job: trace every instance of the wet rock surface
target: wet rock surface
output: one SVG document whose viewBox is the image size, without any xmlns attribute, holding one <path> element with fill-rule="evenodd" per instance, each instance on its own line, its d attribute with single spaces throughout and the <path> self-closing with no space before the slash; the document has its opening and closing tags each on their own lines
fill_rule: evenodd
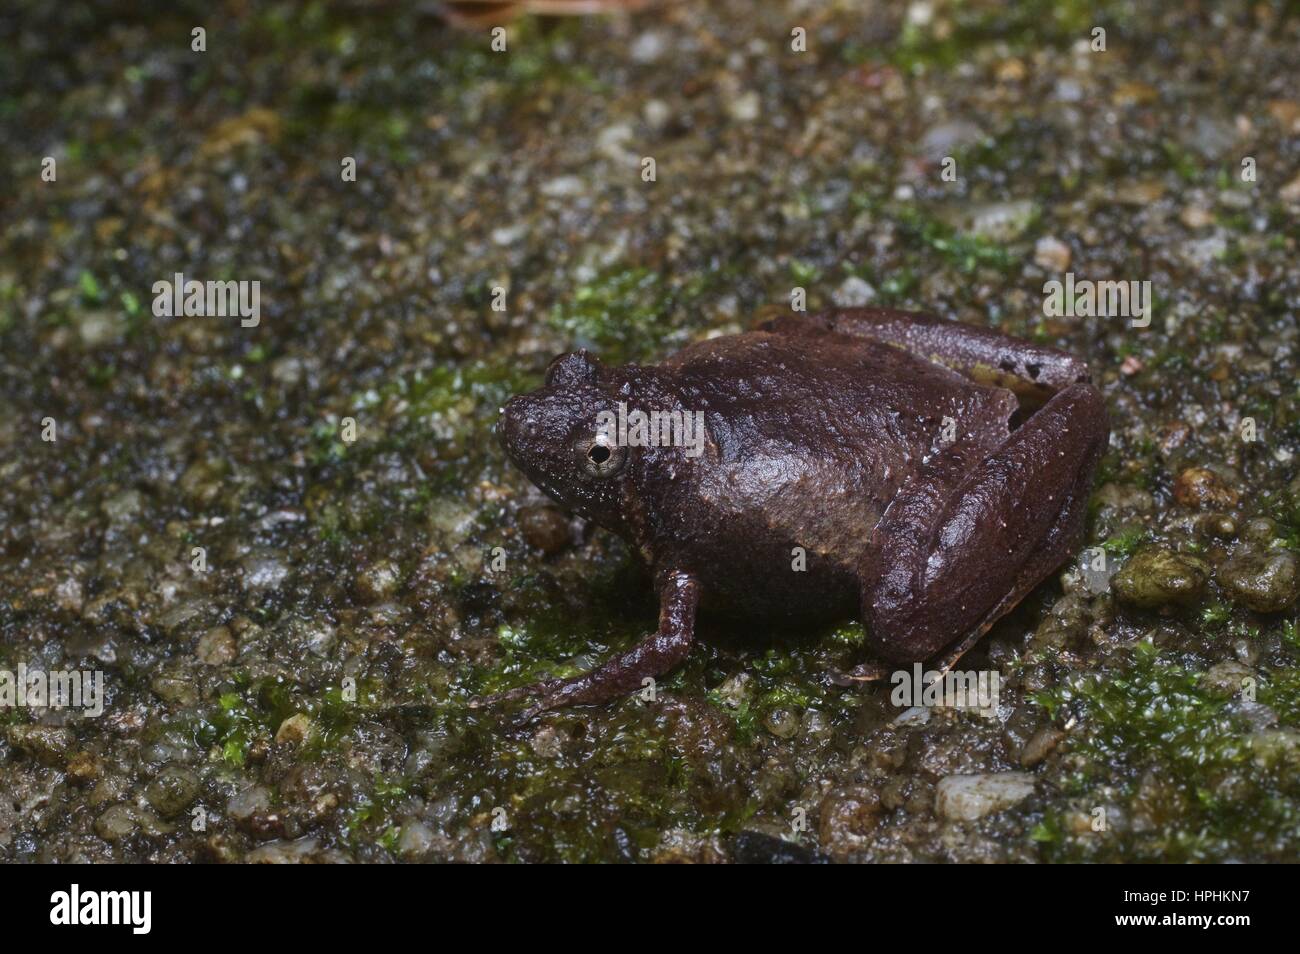
<svg viewBox="0 0 1300 954">
<path fill-rule="evenodd" d="M 1035 783 L 1033 776 L 1022 772 L 1005 772 L 988 774 L 947 776 L 936 787 L 936 813 L 942 818 L 960 821 L 973 821 L 1014 806 L 1033 794 Z"/>
<path fill-rule="evenodd" d="M 1149 546 L 1141 549 L 1126 562 L 1123 568 L 1110 579 L 1110 584 L 1119 599 L 1127 605 L 1145 609 L 1159 609 L 1177 604 L 1195 602 L 1202 594 L 1209 572 L 1203 561 L 1160 547 Z"/>
<path fill-rule="evenodd" d="M 107 18 L 91 4 L 20 4 L 22 16 L 0 18 L 0 125 L 7 190 L 0 205 L 0 669 L 103 671 L 104 712 L 0 707 L 0 861 L 470 861 L 1280 861 L 1300 851 L 1300 643 L 1294 610 L 1300 533 L 1296 92 L 1300 22 L 1276 5 L 1005 4 L 807 5 L 731 1 L 660 6 L 631 16 L 512 23 L 507 53 L 492 53 L 486 31 L 450 29 L 420 5 L 245 5 L 209 22 L 206 54 L 189 49 L 190 29 L 211 17 L 202 4 Z M 1089 360 L 1113 423 L 1080 562 L 1037 589 L 960 663 L 1001 676 L 993 712 L 894 705 L 889 682 L 842 690 L 824 678 L 863 659 L 862 628 L 850 622 L 789 632 L 709 623 L 689 660 L 647 699 L 555 713 L 528 727 L 468 703 L 481 694 L 586 668 L 649 631 L 657 613 L 645 572 L 622 541 L 571 522 L 505 462 L 490 429 L 508 395 L 537 385 L 554 353 L 587 346 L 611 361 L 654 361 L 685 343 L 788 310 L 796 286 L 813 309 L 839 302 L 919 308 L 1066 348 Z M 1152 281 L 1152 321 L 1044 314 L 1044 282 L 1081 278 Z M 155 281 L 191 278 L 261 282 L 261 319 L 155 316 Z M 1106 52 L 1089 49 L 1094 26 L 1107 29 Z M 789 46 L 798 25 L 807 27 L 807 52 Z"/>
<path fill-rule="evenodd" d="M 1262 613 L 1275 613 L 1283 611 L 1294 605 L 1300 592 L 1300 565 L 1294 552 L 1286 549 L 1273 551 L 1236 553 L 1220 567 L 1218 579 L 1227 596 L 1247 608 Z"/>
</svg>

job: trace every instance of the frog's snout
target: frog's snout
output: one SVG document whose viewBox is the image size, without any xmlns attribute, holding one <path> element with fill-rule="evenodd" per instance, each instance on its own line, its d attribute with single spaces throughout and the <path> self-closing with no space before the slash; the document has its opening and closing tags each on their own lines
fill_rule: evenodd
<svg viewBox="0 0 1300 954">
<path fill-rule="evenodd" d="M 519 396 L 509 398 L 499 410 L 498 418 L 495 425 L 495 430 L 498 441 L 507 452 L 511 452 L 518 429 L 518 408 Z"/>
<path fill-rule="evenodd" d="M 530 410 L 531 403 L 526 395 L 518 395 L 509 399 L 502 407 L 495 427 L 498 440 L 507 454 L 516 464 L 520 463 L 525 455 L 530 436 L 535 434 L 540 422 Z"/>
</svg>

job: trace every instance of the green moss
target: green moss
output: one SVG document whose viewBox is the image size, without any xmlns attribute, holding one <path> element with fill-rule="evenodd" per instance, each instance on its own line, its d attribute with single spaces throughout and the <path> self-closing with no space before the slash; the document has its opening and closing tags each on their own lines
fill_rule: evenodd
<svg viewBox="0 0 1300 954">
<path fill-rule="evenodd" d="M 454 409 L 473 410 L 487 407 L 492 413 L 485 418 L 475 419 L 477 423 L 490 425 L 495 422 L 497 408 L 515 392 L 526 389 L 526 385 L 534 383 L 513 364 L 502 362 L 491 363 L 480 360 L 463 365 L 441 365 L 428 371 L 421 371 L 398 381 L 393 388 L 381 392 L 379 400 L 396 395 L 407 403 L 406 422 L 420 424 Z M 364 399 L 354 399 L 354 406 L 366 403 Z"/>
<path fill-rule="evenodd" d="M 651 594 L 633 579 L 625 556 L 588 563 L 585 593 L 577 610 L 572 604 L 540 598 L 497 628 L 497 645 L 501 655 L 490 669 L 477 671 L 465 681 L 472 694 L 487 694 L 535 682 L 544 677 L 568 677 L 587 669 L 573 658 L 585 654 L 600 656 L 627 648 L 643 637 L 654 623 Z M 541 580 L 527 574 L 510 582 L 512 592 L 540 592 Z"/>
<path fill-rule="evenodd" d="M 1170 140 L 1164 140 L 1161 145 L 1169 165 L 1181 179 L 1189 183 L 1194 183 L 1201 177 L 1204 171 L 1204 165 L 1187 149 Z"/>
<path fill-rule="evenodd" d="M 907 301 L 920 286 L 920 278 L 916 270 L 910 267 L 906 267 L 892 271 L 877 286 L 882 305 L 895 305 Z"/>
<path fill-rule="evenodd" d="M 787 708 L 801 711 L 808 708 L 813 701 L 813 695 L 805 684 L 798 682 L 793 681 L 783 683 L 763 693 L 759 700 L 759 708 L 764 711 L 770 711 L 779 708 Z"/>
<path fill-rule="evenodd" d="M 1063 835 L 1059 816 L 1054 813 L 1050 813 L 1035 825 L 1030 834 L 1031 840 L 1041 843 L 1053 843 L 1062 840 Z"/>
<path fill-rule="evenodd" d="M 312 464 L 318 466 L 328 462 L 337 462 L 342 460 L 348 449 L 340 437 L 340 429 L 339 424 L 324 420 L 314 423 L 311 433 L 312 446 L 309 457 Z"/>
<path fill-rule="evenodd" d="M 658 273 L 642 267 L 620 267 L 607 270 L 590 282 L 577 288 L 569 299 L 556 305 L 548 317 L 548 323 L 562 333 L 576 346 L 599 351 L 604 358 L 614 363 L 648 360 L 663 351 L 666 336 L 685 327 L 691 304 L 699 298 L 708 283 L 702 276 L 693 277 L 678 285 L 671 285 Z"/>
<path fill-rule="evenodd" d="M 1145 529 L 1138 527 L 1132 527 L 1112 535 L 1102 542 L 1101 546 L 1110 555 L 1126 557 L 1132 555 L 1141 544 L 1146 540 L 1148 535 Z"/>
<path fill-rule="evenodd" d="M 751 704 L 749 700 L 744 700 L 738 705 L 732 706 L 718 690 L 710 690 L 706 695 L 706 700 L 735 722 L 734 736 L 737 742 L 743 745 L 749 745 L 753 743 L 759 726 L 760 714 L 756 707 Z"/>
<path fill-rule="evenodd" d="M 940 37 L 931 26 L 905 21 L 889 59 L 899 68 L 910 71 L 932 68 L 946 69 L 968 60 L 971 51 L 995 42 L 1004 45 L 1011 54 L 1026 54 L 1048 47 L 1064 48 L 1081 38 L 1088 39 L 1092 26 L 1107 25 L 1126 12 L 1126 4 L 1112 3 L 1099 6 L 1080 2 L 1055 2 L 1051 0 L 1030 0 L 1020 3 L 992 6 L 980 4 L 956 5 L 945 12 L 953 28 Z"/>
<path fill-rule="evenodd" d="M 851 649 L 856 649 L 865 645 L 866 637 L 866 629 L 863 623 L 852 621 L 836 625 L 824 638 L 831 643 Z"/>
<path fill-rule="evenodd" d="M 100 303 L 104 297 L 103 291 L 98 281 L 90 271 L 82 271 L 79 277 L 78 284 L 83 300 L 89 303 Z"/>
<path fill-rule="evenodd" d="M 1293 650 L 1300 651 L 1300 627 L 1295 620 L 1287 620 L 1282 625 L 1280 631 L 1280 635 L 1284 643 Z"/>
<path fill-rule="evenodd" d="M 287 718 L 302 712 L 312 720 L 314 731 L 304 748 L 304 757 L 313 758 L 335 747 L 347 737 L 365 711 L 376 708 L 381 700 L 375 686 L 366 683 L 358 684 L 355 701 L 346 700 L 341 686 L 332 686 L 314 694 L 297 691 L 293 685 L 282 680 L 269 678 L 250 682 L 240 678 L 189 728 L 193 737 L 201 747 L 219 750 L 221 759 L 232 766 L 241 766 L 245 763 L 249 747 L 258 740 L 269 741 Z"/>
<path fill-rule="evenodd" d="M 344 826 L 344 836 L 350 841 L 372 840 L 381 847 L 391 852 L 395 851 L 401 830 L 392 819 L 409 796 L 405 781 L 388 778 L 376 774 L 369 792 L 363 795 L 349 816 Z"/>
<path fill-rule="evenodd" d="M 342 415 L 356 418 L 361 439 L 350 445 L 342 441 L 339 421 L 319 420 L 312 427 L 307 451 L 310 463 L 321 471 L 309 511 L 315 527 L 327 533 L 358 533 L 380 529 L 390 520 L 425 516 L 443 497 L 463 495 L 465 488 L 475 483 L 491 460 L 495 443 L 490 436 L 500 408 L 510 396 L 536 386 L 536 377 L 510 362 L 475 362 L 442 364 L 399 377 L 378 388 L 368 388 L 349 397 Z M 432 445 L 438 458 L 416 490 L 397 500 L 372 500 L 363 513 L 345 505 L 352 476 L 363 471 L 376 456 L 391 452 L 410 454 L 426 452 Z"/>
<path fill-rule="evenodd" d="M 365 148 L 402 165 L 419 159 L 426 120 L 432 112 L 463 110 L 466 97 L 471 92 L 484 111 L 524 108 L 570 86 L 588 93 L 602 93 L 607 87 L 585 63 L 557 54 L 557 47 L 574 41 L 581 26 L 570 21 L 545 31 L 530 17 L 510 24 L 507 51 L 492 51 L 487 31 L 443 30 L 430 34 L 425 21 L 400 8 L 369 11 L 367 29 L 362 30 L 338 10 L 324 9 L 286 26 L 282 12 L 275 11 L 260 18 L 247 41 L 283 48 L 287 56 L 301 56 L 303 48 L 318 47 L 321 56 L 339 60 L 366 78 L 351 85 L 345 98 L 333 83 L 311 82 L 287 90 L 286 136 L 295 143 L 333 140 L 353 151 Z M 380 73 L 371 69 L 373 63 L 391 56 L 386 44 L 377 38 L 376 18 L 387 21 L 381 29 L 400 36 L 419 35 L 432 43 L 431 56 L 417 73 Z"/>
<path fill-rule="evenodd" d="M 1220 601 L 1216 601 L 1211 603 L 1202 610 L 1200 617 L 1201 622 L 1207 629 L 1216 630 L 1227 624 L 1232 619 L 1232 610 L 1229 604 Z"/>
<path fill-rule="evenodd" d="M 1127 803 L 1127 814 L 1155 814 L 1154 824 L 1122 835 L 1066 837 L 1048 820 L 1039 832 L 1053 860 L 1124 858 L 1128 860 L 1192 861 L 1231 856 L 1249 850 L 1268 856 L 1290 841 L 1300 820 L 1300 782 L 1286 767 L 1260 757 L 1249 728 L 1235 713 L 1234 702 L 1204 687 L 1202 673 L 1188 670 L 1148 642 L 1141 642 L 1127 668 L 1101 673 L 1074 673 L 1057 686 L 1034 697 L 1056 720 L 1073 719 L 1068 748 L 1085 759 L 1077 783 L 1081 792 L 1094 794 L 1096 786 L 1115 785 Z M 1284 702 L 1299 686 L 1294 670 L 1270 674 L 1260 695 L 1279 703 L 1283 723 L 1296 719 L 1295 706 Z M 1158 798 L 1142 785 L 1152 778 L 1160 787 Z"/>
<path fill-rule="evenodd" d="M 797 284 L 804 287 L 816 283 L 821 274 L 821 269 L 814 264 L 804 262 L 797 260 L 792 260 L 790 264 L 791 276 Z"/>
<path fill-rule="evenodd" d="M 221 694 L 215 707 L 207 718 L 199 723 L 195 731 L 196 741 L 206 748 L 219 748 L 221 760 L 233 767 L 244 766 L 249 748 L 256 737 L 267 735 L 267 729 L 256 707 L 250 704 L 240 692 L 232 690 Z"/>
<path fill-rule="evenodd" d="M 921 245 L 936 253 L 962 273 L 968 274 L 983 266 L 1005 272 L 1018 262 L 1008 249 L 989 238 L 960 233 L 950 225 L 928 215 L 915 206 L 905 206 L 898 211 L 898 221 L 906 238 L 914 244 Z"/>
<path fill-rule="evenodd" d="M 489 694 L 520 686 L 529 685 L 543 678 L 563 678 L 576 675 L 583 671 L 583 667 L 566 658 L 591 647 L 581 636 L 572 642 L 568 638 L 574 632 L 552 625 L 552 619 L 534 619 L 519 627 L 503 624 L 498 630 L 498 645 L 502 652 L 499 663 L 477 681 L 478 693 Z"/>
</svg>

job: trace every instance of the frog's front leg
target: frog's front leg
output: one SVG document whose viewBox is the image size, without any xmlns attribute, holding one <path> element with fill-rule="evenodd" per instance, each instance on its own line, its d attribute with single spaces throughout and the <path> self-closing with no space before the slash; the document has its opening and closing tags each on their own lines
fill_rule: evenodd
<svg viewBox="0 0 1300 954">
<path fill-rule="evenodd" d="M 1083 530 L 1090 481 L 1105 446 L 1108 432 L 1103 398 L 1092 385 L 1075 384 L 1056 395 L 1009 438 L 955 482 L 942 475 L 920 473 L 897 493 L 873 534 L 872 555 L 863 571 L 862 610 L 873 650 L 894 662 L 923 661 L 962 638 L 963 650 L 1065 560 Z"/>
<path fill-rule="evenodd" d="M 539 697 L 521 716 L 526 721 L 544 711 L 562 706 L 599 703 L 626 696 L 643 688 L 644 680 L 665 674 L 685 659 L 693 641 L 700 586 L 698 580 L 687 571 L 673 570 L 658 574 L 660 614 L 658 631 L 630 650 L 605 662 L 589 672 L 572 678 L 549 680 L 501 693 L 475 702 L 474 706 L 494 704 L 524 697 Z"/>
</svg>

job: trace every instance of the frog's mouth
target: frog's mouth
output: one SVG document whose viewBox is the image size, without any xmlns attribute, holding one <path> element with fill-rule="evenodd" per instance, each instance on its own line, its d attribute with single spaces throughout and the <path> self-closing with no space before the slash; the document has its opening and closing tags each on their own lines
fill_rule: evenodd
<svg viewBox="0 0 1300 954">
<path fill-rule="evenodd" d="M 527 465 L 530 456 L 526 431 L 538 423 L 528 414 L 527 396 L 515 396 L 508 400 L 500 410 L 495 429 L 497 440 L 510 460 L 536 482 L 536 478 Z"/>
<path fill-rule="evenodd" d="M 510 461 L 550 498 L 572 510 L 572 504 L 564 490 L 564 483 L 560 472 L 563 462 L 555 460 L 555 448 L 564 445 L 563 435 L 556 434 L 553 427 L 548 427 L 540 403 L 530 395 L 520 395 L 511 398 L 502 408 L 495 428 L 498 440 Z"/>
</svg>

